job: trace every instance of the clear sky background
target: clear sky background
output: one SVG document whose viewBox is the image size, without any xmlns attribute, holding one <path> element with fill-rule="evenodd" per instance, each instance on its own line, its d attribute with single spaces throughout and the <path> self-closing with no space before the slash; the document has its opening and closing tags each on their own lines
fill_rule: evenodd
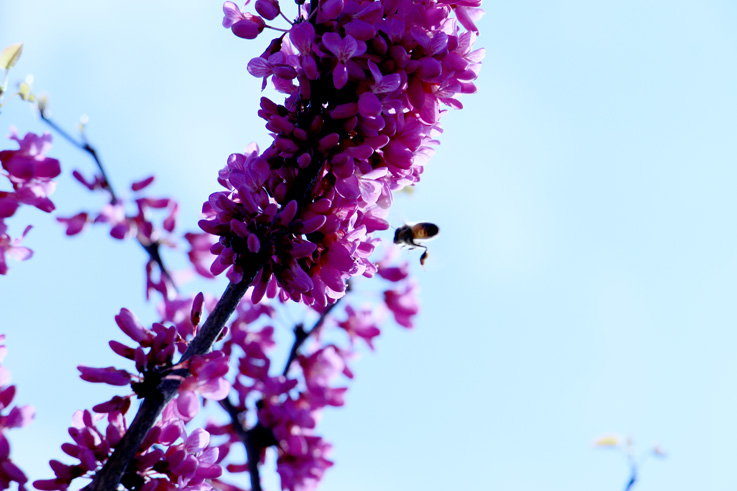
<svg viewBox="0 0 737 491">
<path fill-rule="evenodd" d="M 446 115 L 442 143 L 413 195 L 395 200 L 394 223 L 428 220 L 441 226 L 426 269 L 415 271 L 422 285 L 423 311 L 413 332 L 387 325 L 375 352 L 358 361 L 346 408 L 326 411 L 319 428 L 334 445 L 335 467 L 327 473 L 322 491 L 490 490 L 499 491 L 622 491 L 629 471 L 617 453 L 592 447 L 593 440 L 608 433 L 631 437 L 640 453 L 659 443 L 669 457 L 644 461 L 635 490 L 733 490 L 737 488 L 737 231 L 737 137 L 737 4 L 729 1 L 550 1 L 486 2 L 478 46 L 487 48 L 476 95 L 462 97 L 466 109 Z M 49 92 L 54 118 L 72 129 L 81 114 L 90 115 L 89 137 L 99 150 L 118 189 L 154 172 L 158 179 L 150 194 L 176 197 L 182 205 L 180 229 L 194 229 L 202 201 L 217 188 L 216 175 L 230 153 L 242 150 L 250 141 L 269 142 L 257 111 L 260 82 L 246 73 L 246 62 L 263 50 L 270 38 L 242 41 L 221 27 L 221 2 L 0 0 L 0 46 L 25 41 L 25 51 L 11 78 L 16 81 L 33 72 L 36 90 Z M 19 388 L 17 402 L 37 405 L 35 424 L 11 434 L 15 458 L 33 479 L 51 477 L 46 461 L 59 457 L 73 410 L 103 401 L 111 391 L 79 382 L 75 365 L 106 366 L 117 362 L 105 342 L 119 335 L 112 316 L 128 306 L 149 323 L 155 316 L 143 300 L 143 253 L 135 243 L 113 241 L 101 227 L 69 240 L 51 218 L 29 209 L 13 219 L 16 235 L 27 222 L 36 225 L 25 243 L 36 251 L 32 261 L 11 264 L 11 274 L 0 279 L 0 330 L 8 335 L 7 363 Z M 53 198 L 63 215 L 94 206 L 96 200 L 65 176 Z M 21 133 L 45 129 L 26 106 L 16 101 L 0 113 L 0 134 L 15 124 Z M 89 158 L 56 137 L 52 154 L 67 169 L 92 170 Z"/>
</svg>

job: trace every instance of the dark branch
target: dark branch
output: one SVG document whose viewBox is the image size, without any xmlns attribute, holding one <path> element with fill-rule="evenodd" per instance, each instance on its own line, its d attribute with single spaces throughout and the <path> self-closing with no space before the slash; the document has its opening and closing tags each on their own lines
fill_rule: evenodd
<svg viewBox="0 0 737 491">
<path fill-rule="evenodd" d="M 160 246 L 159 242 L 153 242 L 146 246 L 139 238 L 137 240 L 144 250 L 149 256 L 152 261 L 156 264 L 167 282 L 171 285 L 175 292 L 179 293 L 179 290 L 177 286 L 164 264 L 159 251 Z"/>
<path fill-rule="evenodd" d="M 157 390 L 144 399 L 132 423 L 113 453 L 103 467 L 96 475 L 92 483 L 83 489 L 89 491 L 109 491 L 117 489 L 118 485 L 148 432 L 167 403 L 176 395 L 181 379 L 164 379 Z M 249 271 L 245 272 L 243 280 L 237 284 L 229 284 L 219 302 L 187 349 L 179 362 L 185 361 L 193 356 L 206 354 L 221 334 L 225 323 L 232 314 L 258 272 L 260 265 L 254 263 Z"/>
<path fill-rule="evenodd" d="M 239 410 L 227 398 L 220 401 L 220 405 L 226 410 L 231 418 L 233 427 L 235 432 L 243 443 L 245 447 L 247 455 L 247 461 L 251 484 L 251 491 L 261 491 L 259 463 L 261 450 L 277 443 L 272 431 L 258 422 L 253 428 L 246 430 L 240 420 L 239 415 Z"/>
<path fill-rule="evenodd" d="M 291 348 L 290 353 L 282 373 L 283 376 L 286 376 L 293 362 L 296 358 L 299 350 L 306 340 L 321 327 L 327 317 L 336 306 L 341 299 L 337 299 L 334 303 L 329 305 L 321 314 L 319 318 L 310 330 L 306 331 L 303 324 L 298 324 L 294 329 L 295 339 Z M 346 294 L 350 293 L 350 281 L 346 288 Z"/>
<path fill-rule="evenodd" d="M 220 400 L 220 406 L 224 408 L 231 418 L 233 429 L 245 446 L 247 455 L 247 461 L 251 484 L 252 491 L 262 491 L 260 480 L 260 475 L 258 463 L 259 459 L 259 452 L 255 452 L 255 459 L 254 456 L 251 434 L 243 426 L 239 417 L 239 411 L 231 402 L 228 398 Z"/>
</svg>

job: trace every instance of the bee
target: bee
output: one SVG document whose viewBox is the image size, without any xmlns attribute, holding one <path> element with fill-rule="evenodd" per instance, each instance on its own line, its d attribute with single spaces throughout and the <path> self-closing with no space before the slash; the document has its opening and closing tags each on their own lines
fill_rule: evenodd
<svg viewBox="0 0 737 491">
<path fill-rule="evenodd" d="M 422 222 L 411 225 L 404 225 L 395 229 L 394 243 L 406 245 L 412 249 L 417 247 L 425 249 L 420 258 L 420 262 L 423 267 L 428 255 L 427 247 L 417 242 L 419 241 L 431 239 L 439 233 L 439 227 L 432 223 L 426 222 Z"/>
</svg>

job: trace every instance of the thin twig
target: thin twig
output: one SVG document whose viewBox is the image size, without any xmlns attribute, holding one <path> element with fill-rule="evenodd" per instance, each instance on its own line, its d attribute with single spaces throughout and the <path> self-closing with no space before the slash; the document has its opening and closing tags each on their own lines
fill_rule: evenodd
<svg viewBox="0 0 737 491">
<path fill-rule="evenodd" d="M 261 449 L 278 444 L 271 430 L 258 423 L 252 428 L 248 430 L 245 429 L 239 418 L 239 411 L 228 398 L 220 400 L 220 405 L 227 411 L 231 418 L 233 427 L 235 432 L 243 443 L 245 447 L 247 456 L 247 462 L 251 484 L 251 491 L 262 491 L 259 466 Z"/>
<path fill-rule="evenodd" d="M 637 480 L 637 464 L 632 455 L 628 455 L 628 462 L 630 469 L 630 474 L 629 479 L 625 486 L 624 491 L 631 491 L 635 484 Z"/>
<path fill-rule="evenodd" d="M 85 140 L 79 141 L 54 121 L 47 116 L 44 111 L 40 111 L 40 116 L 43 121 L 74 146 L 90 155 L 95 162 L 103 178 L 105 190 L 109 191 L 111 204 L 116 204 L 118 200 L 111 183 L 108 178 L 101 160 L 95 148 Z M 138 242 L 151 259 L 158 267 L 164 277 L 175 291 L 179 292 L 178 288 L 167 268 L 165 266 L 162 258 L 159 252 L 159 243 L 155 242 L 147 244 L 137 237 Z"/>
<path fill-rule="evenodd" d="M 106 189 L 111 193 L 111 203 L 116 204 L 118 200 L 116 195 L 108 178 L 98 154 L 95 148 L 85 141 L 79 142 L 59 125 L 49 118 L 44 111 L 40 111 L 40 115 L 41 119 L 70 143 L 91 156 L 95 162 L 103 177 L 104 182 Z"/>
<path fill-rule="evenodd" d="M 146 246 L 141 240 L 137 238 L 138 243 L 140 244 L 149 256 L 158 266 L 161 273 L 171 286 L 175 292 L 179 293 L 179 289 L 164 264 L 159 250 L 160 246 L 160 242 L 153 242 Z"/>
<path fill-rule="evenodd" d="M 329 314 L 336 307 L 338 303 L 343 297 L 341 297 L 327 307 L 321 314 L 319 318 L 310 330 L 306 331 L 302 323 L 298 324 L 294 329 L 295 339 L 291 348 L 290 353 L 282 373 L 283 377 L 287 375 L 291 365 L 298 355 L 298 351 L 307 339 L 321 327 Z M 350 281 L 346 288 L 346 294 L 350 293 Z"/>
<path fill-rule="evenodd" d="M 235 432 L 243 443 L 245 447 L 247 456 L 247 462 L 251 483 L 251 491 L 262 491 L 260 480 L 260 475 L 258 463 L 258 451 L 254 459 L 253 445 L 251 435 L 244 427 L 239 418 L 239 411 L 231 402 L 229 398 L 225 398 L 219 402 L 229 415 L 232 421 L 232 425 Z"/>
</svg>

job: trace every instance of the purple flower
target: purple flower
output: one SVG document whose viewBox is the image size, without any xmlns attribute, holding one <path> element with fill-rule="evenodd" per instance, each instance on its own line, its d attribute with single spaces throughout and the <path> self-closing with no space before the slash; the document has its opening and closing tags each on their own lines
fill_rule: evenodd
<svg viewBox="0 0 737 491">
<path fill-rule="evenodd" d="M 405 327 L 409 328 L 413 327 L 412 319 L 419 311 L 419 300 L 417 296 L 418 285 L 414 282 L 409 282 L 402 290 L 388 290 L 384 292 L 384 298 L 386 305 L 393 314 L 397 323 Z"/>
<path fill-rule="evenodd" d="M 215 351 L 205 355 L 192 357 L 189 361 L 189 369 L 191 376 L 184 380 L 178 389 L 180 393 L 191 392 L 199 394 L 206 399 L 217 400 L 222 400 L 229 394 L 231 387 L 230 383 L 224 378 L 227 374 L 229 369 L 228 365 L 229 359 L 222 351 Z"/>
<path fill-rule="evenodd" d="M 29 480 L 20 468 L 15 465 L 10 457 L 10 445 L 5 435 L 6 430 L 14 428 L 20 428 L 31 423 L 35 413 L 34 406 L 11 406 L 16 392 L 16 387 L 10 384 L 10 373 L 5 366 L 0 366 L 0 489 L 8 489 L 12 482 L 17 482 L 19 491 L 25 491 L 25 483 Z M 7 350 L 4 344 L 5 336 L 3 333 L 0 337 L 0 363 L 4 360 Z"/>
<path fill-rule="evenodd" d="M 348 71 L 347 64 L 351 58 L 359 56 L 365 53 L 367 48 L 363 41 L 357 41 L 354 37 L 349 34 L 342 38 L 339 34 L 332 32 L 327 32 L 322 37 L 322 41 L 325 46 L 337 59 L 337 63 L 333 71 L 333 81 L 335 88 L 339 90 L 343 88 L 348 80 Z"/>
<path fill-rule="evenodd" d="M 260 115 L 274 136 L 273 144 L 260 154 L 255 150 L 231 156 L 218 179 L 227 191 L 213 194 L 203 208 L 206 218 L 199 223 L 203 230 L 220 238 L 210 251 L 217 256 L 210 269 L 213 274 L 225 272 L 232 282 L 242 278 L 244 266 L 255 261 L 265 265 L 253 283 L 252 301 L 276 297 L 322 306 L 343 296 L 347 279 L 356 275 L 372 276 L 377 268 L 368 257 L 374 247 L 372 232 L 388 228 L 385 218 L 394 192 L 419 181 L 424 165 L 433 151 L 443 105 L 459 108 L 458 94 L 472 92 L 482 52 L 471 50 L 475 34 L 463 31 L 451 16 L 455 7 L 477 8 L 477 3 L 438 3 L 427 6 L 404 0 L 385 12 L 380 5 L 337 0 L 321 3 L 317 19 L 321 34 L 317 34 L 312 22 L 300 22 L 291 27 L 288 38 L 270 46 L 263 56 L 250 62 L 249 71 L 257 77 L 273 79 L 275 87 L 289 96 L 282 106 L 262 97 Z M 297 101 L 309 99 L 313 81 L 332 77 L 333 87 L 340 90 L 353 83 L 337 103 L 327 97 L 324 110 L 305 122 Z M 324 171 L 305 203 L 284 201 L 295 181 L 315 161 L 324 163 Z"/>
<path fill-rule="evenodd" d="M 27 226 L 20 238 L 13 239 L 6 233 L 7 227 L 1 220 L 0 222 L 0 275 L 4 275 L 8 273 L 8 268 L 6 260 L 6 255 L 17 261 L 24 261 L 31 258 L 33 254 L 32 250 L 26 247 L 20 245 L 22 241 L 30 230 L 31 226 Z"/>
<path fill-rule="evenodd" d="M 234 2 L 226 1 L 223 5 L 224 18 L 222 24 L 226 28 L 230 28 L 235 35 L 241 38 L 248 39 L 253 39 L 264 30 L 265 24 L 262 18 L 249 13 L 245 13 L 240 10 Z"/>
<path fill-rule="evenodd" d="M 61 168 L 58 160 L 44 156 L 51 146 L 51 135 L 47 133 L 40 137 L 33 133 L 27 133 L 21 140 L 16 134 L 12 127 L 10 138 L 19 144 L 19 150 L 8 150 L 0 151 L 0 162 L 13 186 L 18 202 L 36 207 L 46 212 L 54 211 L 55 207 L 48 197 L 53 193 L 55 186 L 53 179 L 60 174 Z"/>
<path fill-rule="evenodd" d="M 356 311 L 352 306 L 348 305 L 345 310 L 347 315 L 347 319 L 338 323 L 339 326 L 347 332 L 352 342 L 357 338 L 362 338 L 373 351 L 374 348 L 373 339 L 379 335 L 381 331 L 377 326 L 380 322 L 373 309 L 367 308 Z"/>
</svg>

